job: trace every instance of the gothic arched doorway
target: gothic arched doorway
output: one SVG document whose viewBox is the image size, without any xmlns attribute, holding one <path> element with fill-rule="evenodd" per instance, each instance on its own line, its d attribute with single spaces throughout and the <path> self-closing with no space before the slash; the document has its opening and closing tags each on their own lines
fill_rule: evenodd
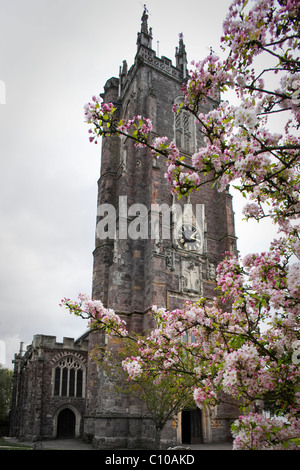
<svg viewBox="0 0 300 470">
<path fill-rule="evenodd" d="M 75 436 L 75 426 L 76 420 L 74 412 L 68 408 L 64 408 L 59 414 L 57 420 L 57 438 L 74 438 Z"/>
<path fill-rule="evenodd" d="M 203 443 L 202 422 L 201 416 L 201 412 L 199 408 L 192 410 L 183 410 L 181 417 L 181 433 L 182 443 L 189 444 L 196 444 Z"/>
</svg>

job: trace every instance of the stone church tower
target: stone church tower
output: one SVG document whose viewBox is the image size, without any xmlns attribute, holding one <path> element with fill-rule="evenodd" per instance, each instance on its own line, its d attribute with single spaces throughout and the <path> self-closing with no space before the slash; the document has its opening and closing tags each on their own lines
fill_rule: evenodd
<svg viewBox="0 0 300 470">
<path fill-rule="evenodd" d="M 153 236 L 153 220 L 160 221 L 160 232 L 167 222 L 160 213 L 160 208 L 179 203 L 176 196 L 172 195 L 168 181 L 164 177 L 166 167 L 162 157 L 157 160 L 147 148 L 136 148 L 132 141 L 116 136 L 102 139 L 101 174 L 98 183 L 98 209 L 107 203 L 114 206 L 116 213 L 116 239 L 100 237 L 96 229 L 96 246 L 94 252 L 93 291 L 91 296 L 95 299 L 101 299 L 105 306 L 113 309 L 126 320 L 128 328 L 135 331 L 148 331 L 151 326 L 151 316 L 147 313 L 153 304 L 170 309 L 181 308 L 186 299 L 195 300 L 201 296 L 214 297 L 215 279 L 215 269 L 224 252 L 236 253 L 236 241 L 231 196 L 226 192 L 221 194 L 206 184 L 188 198 L 180 200 L 182 211 L 172 213 L 170 219 L 170 237 Z M 137 37 L 137 51 L 134 63 L 129 70 L 125 60 L 120 68 L 119 78 L 111 78 L 106 82 L 102 96 L 104 102 L 113 102 L 120 118 L 128 119 L 137 114 L 151 119 L 153 125 L 152 137 L 167 135 L 170 141 L 174 140 L 188 163 L 191 156 L 202 143 L 202 136 L 197 133 L 192 116 L 182 110 L 176 117 L 171 107 L 182 100 L 181 86 L 187 77 L 187 57 L 182 35 L 179 36 L 179 45 L 176 49 L 176 64 L 166 57 L 158 57 L 152 47 L 152 30 L 148 28 L 148 16 L 145 9 L 142 19 L 141 29 Z M 90 360 L 87 381 L 88 386 L 85 430 L 101 448 L 119 445 L 124 447 L 145 446 L 151 441 L 151 429 L 144 409 L 131 397 L 117 395 L 105 386 L 106 380 L 100 367 Z M 171 443 L 227 440 L 229 433 L 230 410 L 221 408 L 210 414 L 201 415 L 200 410 L 187 410 L 182 413 L 176 426 L 165 429 L 162 438 Z M 91 353 L 95 345 L 104 344 L 101 332 L 92 332 L 89 336 L 89 348 Z M 205 113 L 218 104 L 212 100 L 202 109 Z M 97 225 L 103 220 L 103 212 L 98 210 Z M 183 218 L 181 214 L 189 214 L 189 219 Z"/>
<path fill-rule="evenodd" d="M 163 158 L 155 159 L 148 148 L 135 148 L 132 140 L 116 137 L 102 138 L 101 173 L 98 183 L 98 211 L 94 260 L 92 298 L 98 299 L 125 319 L 130 331 L 147 332 L 153 325 L 149 310 L 153 304 L 170 309 L 181 308 L 185 299 L 196 300 L 201 296 L 214 298 L 216 267 L 225 252 L 237 253 L 231 195 L 227 192 L 220 193 L 206 185 L 180 201 L 171 193 L 170 186 L 164 175 L 166 168 Z M 10 435 L 30 439 L 46 439 L 60 437 L 82 437 L 92 440 L 96 448 L 151 448 L 154 437 L 154 427 L 145 406 L 132 396 L 116 393 L 108 376 L 94 359 L 96 347 L 108 346 L 101 332 L 93 330 L 85 333 L 75 341 L 66 337 L 61 344 L 53 336 L 35 335 L 32 344 L 15 356 L 14 385 L 10 427 Z M 151 138 L 165 136 L 174 141 L 189 164 L 191 156 L 203 143 L 191 116 L 183 110 L 176 116 L 171 108 L 182 101 L 181 85 L 188 77 L 186 51 L 182 36 L 179 36 L 175 65 L 166 57 L 158 57 L 152 47 L 152 31 L 148 27 L 148 17 L 145 9 L 142 19 L 141 29 L 137 37 L 137 50 L 134 63 L 129 70 L 124 60 L 118 78 L 110 78 L 104 86 L 103 101 L 114 103 L 120 118 L 128 119 L 138 114 L 151 119 L 153 126 Z M 162 441 L 165 446 L 188 443 L 227 441 L 230 437 L 230 425 L 236 409 L 220 406 L 203 412 L 198 409 L 185 410 L 163 430 Z M 98 228 L 105 216 L 102 210 L 112 206 L 116 215 L 116 232 L 110 237 L 103 237 Z M 201 111 L 207 112 L 219 104 L 211 99 Z M 181 210 L 167 211 L 173 206 Z"/>
</svg>

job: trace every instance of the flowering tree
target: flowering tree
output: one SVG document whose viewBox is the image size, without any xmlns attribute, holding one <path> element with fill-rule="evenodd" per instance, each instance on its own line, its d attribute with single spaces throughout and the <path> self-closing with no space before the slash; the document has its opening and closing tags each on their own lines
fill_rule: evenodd
<svg viewBox="0 0 300 470">
<path fill-rule="evenodd" d="M 94 360 L 101 366 L 110 380 L 109 385 L 113 387 L 116 391 L 134 398 L 145 405 L 155 429 L 154 448 L 161 449 L 161 438 L 162 432 L 170 418 L 176 418 L 179 412 L 188 407 L 192 407 L 194 403 L 192 391 L 193 377 L 188 380 L 185 375 L 176 373 L 169 370 L 164 371 L 164 374 L 153 375 L 152 368 L 142 370 L 136 357 L 139 352 L 140 341 L 143 341 L 143 337 L 139 335 L 127 333 L 127 337 L 114 341 L 114 345 L 105 349 L 96 347 L 92 354 Z M 132 376 L 133 373 L 136 380 L 132 380 L 127 376 Z"/>
<path fill-rule="evenodd" d="M 101 301 L 94 301 L 84 294 L 79 293 L 78 302 L 73 302 L 69 299 L 63 299 L 62 304 L 68 308 L 71 313 L 89 321 L 90 328 L 101 329 L 107 334 L 118 339 L 110 348 L 95 347 L 91 354 L 94 359 L 112 380 L 113 385 L 117 391 L 134 396 L 144 403 L 153 421 L 155 428 L 155 434 L 154 445 L 156 449 L 160 449 L 161 434 L 169 419 L 175 416 L 185 408 L 193 406 L 193 386 L 195 382 L 193 376 L 186 377 L 185 371 L 179 372 L 168 367 L 166 359 L 164 368 L 153 368 L 149 363 L 147 368 L 137 355 L 144 344 L 148 344 L 148 339 L 127 330 L 125 321 L 115 314 L 113 310 L 105 308 Z"/>
<path fill-rule="evenodd" d="M 117 120 L 114 116 L 115 109 L 112 104 L 101 103 L 96 96 L 85 108 L 86 120 L 93 124 L 91 141 L 114 134 L 123 135 L 135 140 L 137 146 L 148 146 L 154 155 L 166 157 L 167 167 L 166 176 L 173 192 L 177 192 L 179 196 L 186 195 L 205 184 L 213 184 L 222 192 L 230 183 L 247 198 L 244 210 L 245 218 L 259 220 L 269 217 L 278 226 L 278 238 L 271 241 L 269 251 L 251 254 L 241 260 L 227 255 L 218 267 L 217 283 L 220 295 L 213 302 L 203 298 L 194 304 L 187 302 L 183 308 L 170 312 L 153 306 L 153 312 L 158 328 L 150 333 L 147 339 L 139 342 L 139 355 L 124 362 L 124 367 L 133 379 L 150 368 L 161 373 L 166 370 L 193 376 L 195 383 L 193 390 L 194 399 L 199 407 L 219 404 L 221 390 L 241 403 L 242 416 L 233 425 L 234 449 L 292 449 L 292 439 L 299 436 L 299 412 L 300 408 L 299 369 L 300 334 L 299 329 L 300 257 L 299 224 L 299 182 L 300 140 L 297 134 L 300 122 L 300 60 L 297 56 L 299 45 L 299 2 L 295 0 L 234 0 L 224 23 L 224 34 L 220 41 L 227 58 L 221 60 L 214 52 L 202 61 L 193 64 L 188 79 L 182 88 L 184 100 L 181 106 L 172 108 L 175 113 L 180 113 L 182 108 L 190 112 L 204 137 L 204 146 L 196 151 L 192 158 L 192 165 L 187 164 L 175 144 L 163 136 L 151 141 L 151 121 L 138 115 L 126 122 Z M 229 89 L 235 92 L 237 104 L 221 101 L 218 107 L 207 114 L 201 113 L 201 106 L 209 98 L 219 99 L 219 92 L 224 93 Z M 260 413 L 257 406 L 259 399 L 271 403 L 281 418 L 267 418 Z M 272 119 L 277 116 L 281 117 L 282 128 L 280 133 L 271 133 Z M 93 317 L 97 326 L 106 329 L 106 314 Z M 188 331 L 194 335 L 195 340 L 191 345 L 181 340 Z M 114 325 L 114 334 L 124 334 L 119 319 Z M 82 305 L 76 307 L 82 312 Z M 73 308 L 70 302 L 66 306 Z"/>
</svg>

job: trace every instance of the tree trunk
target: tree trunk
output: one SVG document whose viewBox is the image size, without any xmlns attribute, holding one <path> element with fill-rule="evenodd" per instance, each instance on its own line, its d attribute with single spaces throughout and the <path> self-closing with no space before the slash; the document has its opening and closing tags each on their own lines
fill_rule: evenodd
<svg viewBox="0 0 300 470">
<path fill-rule="evenodd" d="M 161 434 L 162 430 L 159 428 L 155 428 L 155 441 L 154 446 L 155 444 L 155 449 L 159 450 L 160 448 Z"/>
</svg>

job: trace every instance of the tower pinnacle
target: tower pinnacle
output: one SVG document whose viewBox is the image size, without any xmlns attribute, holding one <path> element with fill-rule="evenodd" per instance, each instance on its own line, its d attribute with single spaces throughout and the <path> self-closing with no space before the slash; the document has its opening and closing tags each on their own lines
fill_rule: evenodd
<svg viewBox="0 0 300 470">
<path fill-rule="evenodd" d="M 148 11 L 146 5 L 144 5 L 144 11 L 141 20 L 142 20 L 141 31 L 142 32 L 148 34 Z"/>
<path fill-rule="evenodd" d="M 148 16 L 149 17 L 148 13 L 149 13 L 147 8 L 145 4 L 143 14 L 141 20 L 141 32 L 138 33 L 137 44 L 138 48 L 142 45 L 143 45 L 151 49 L 152 49 L 152 27 L 151 29 L 150 27 L 148 31 Z"/>
<path fill-rule="evenodd" d="M 176 67 L 181 69 L 182 71 L 184 80 L 187 76 L 187 56 L 184 42 L 183 41 L 183 33 L 179 33 L 179 47 L 176 47 L 176 51 L 175 55 L 176 59 Z"/>
</svg>

